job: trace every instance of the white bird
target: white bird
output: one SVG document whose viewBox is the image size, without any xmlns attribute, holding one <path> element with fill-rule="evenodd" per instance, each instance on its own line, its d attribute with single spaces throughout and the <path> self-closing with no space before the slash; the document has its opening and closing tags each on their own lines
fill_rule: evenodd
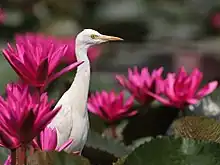
<svg viewBox="0 0 220 165">
<path fill-rule="evenodd" d="M 52 121 L 47 127 L 56 128 L 58 137 L 58 147 L 65 143 L 69 139 L 73 139 L 73 144 L 64 151 L 69 153 L 76 152 L 81 152 L 86 142 L 89 128 L 89 122 L 87 108 L 87 102 L 90 80 L 90 63 L 87 55 L 87 51 L 90 46 L 103 43 L 109 41 L 124 40 L 120 38 L 112 36 L 103 35 L 96 31 L 91 29 L 85 29 L 77 35 L 75 43 L 75 52 L 77 61 L 85 61 L 79 66 L 78 66 L 76 74 L 73 82 L 69 89 L 65 92 L 56 105 L 55 108 L 62 106 L 61 110 L 58 113 Z"/>
</svg>

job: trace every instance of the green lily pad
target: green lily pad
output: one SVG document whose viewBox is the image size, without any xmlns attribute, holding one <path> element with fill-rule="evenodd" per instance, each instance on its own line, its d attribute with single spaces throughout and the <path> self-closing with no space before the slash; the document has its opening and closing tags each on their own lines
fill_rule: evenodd
<svg viewBox="0 0 220 165">
<path fill-rule="evenodd" d="M 99 134 L 93 131 L 89 131 L 88 140 L 87 138 L 86 146 L 89 147 L 96 149 L 98 149 L 102 151 L 104 151 L 113 155 L 116 157 L 119 157 L 124 156 L 130 153 L 131 152 L 130 148 L 126 147 L 125 145 L 114 139 L 109 137 L 110 138 L 105 138 L 103 137 Z"/>
<path fill-rule="evenodd" d="M 28 157 L 27 165 L 90 165 L 90 164 L 89 160 L 81 156 L 73 155 L 74 154 L 69 154 L 65 152 L 54 152 L 56 151 L 50 152 L 43 152 L 39 151 Z"/>
<path fill-rule="evenodd" d="M 201 141 L 190 139 L 183 138 L 167 137 L 160 137 L 162 138 L 157 138 L 150 141 L 144 144 L 137 148 L 128 156 L 123 164 L 126 165 L 220 165 L 220 159 L 219 155 L 220 149 L 220 145 L 217 143 Z"/>
</svg>

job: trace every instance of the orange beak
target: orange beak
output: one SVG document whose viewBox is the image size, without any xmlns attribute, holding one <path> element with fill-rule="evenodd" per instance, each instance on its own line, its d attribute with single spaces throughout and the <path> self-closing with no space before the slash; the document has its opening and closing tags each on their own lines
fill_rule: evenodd
<svg viewBox="0 0 220 165">
<path fill-rule="evenodd" d="M 124 39 L 117 37 L 113 36 L 101 35 L 103 36 L 99 36 L 96 38 L 102 40 L 107 41 L 121 41 Z"/>
</svg>

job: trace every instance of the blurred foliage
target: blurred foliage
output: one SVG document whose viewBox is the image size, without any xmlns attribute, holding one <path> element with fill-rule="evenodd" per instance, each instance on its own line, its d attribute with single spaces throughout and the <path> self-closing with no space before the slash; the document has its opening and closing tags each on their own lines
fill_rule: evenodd
<svg viewBox="0 0 220 165">
<path fill-rule="evenodd" d="M 212 99 L 213 100 L 218 104 L 220 105 L 220 88 L 218 87 L 210 96 Z"/>
<path fill-rule="evenodd" d="M 61 76 L 54 81 L 50 84 L 48 86 L 46 91 L 48 92 L 50 98 L 56 100 L 54 101 L 58 101 L 59 99 L 70 86 L 72 82 L 74 79 L 76 72 L 76 70 L 72 70 L 72 71 L 66 73 Z M 61 70 L 62 67 L 63 69 L 66 65 L 64 64 L 60 64 L 62 65 L 58 66 L 57 71 Z"/>
<path fill-rule="evenodd" d="M 0 82 L 0 93 L 4 93 L 5 91 L 5 87 L 7 83 L 14 81 L 17 79 L 17 75 L 16 74 L 9 64 L 3 56 L 4 55 L 0 54 L 0 73 L 1 77 Z"/>
<path fill-rule="evenodd" d="M 155 137 L 158 135 L 165 135 L 169 127 L 172 123 L 175 118 L 178 117 L 179 111 L 179 109 L 165 106 L 161 105 L 156 105 L 158 106 L 152 106 L 148 107 L 144 106 L 139 106 L 138 110 L 142 113 L 130 118 L 128 123 L 124 129 L 123 131 L 123 135 L 125 144 L 130 145 L 134 141 L 141 138 L 146 137 Z"/>
<path fill-rule="evenodd" d="M 3 164 L 4 162 L 7 158 L 9 153 L 10 153 L 8 149 L 4 148 L 0 148 L 0 164 Z"/>
</svg>

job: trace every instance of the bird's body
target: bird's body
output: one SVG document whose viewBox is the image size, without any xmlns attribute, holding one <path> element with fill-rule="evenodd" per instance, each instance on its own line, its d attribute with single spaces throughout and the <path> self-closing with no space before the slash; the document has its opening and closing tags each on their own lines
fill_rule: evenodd
<svg viewBox="0 0 220 165">
<path fill-rule="evenodd" d="M 77 61 L 85 61 L 79 66 L 78 66 L 76 74 L 73 82 L 69 89 L 65 92 L 58 102 L 55 107 L 62 106 L 61 110 L 59 112 L 48 126 L 57 129 L 58 139 L 58 147 L 65 143 L 69 139 L 73 139 L 73 143 L 65 151 L 69 153 L 72 152 L 81 152 L 86 142 L 89 128 L 89 122 L 87 108 L 87 102 L 90 80 L 90 63 L 88 58 L 87 53 L 88 48 L 92 45 L 101 43 L 107 41 L 107 37 L 113 40 L 119 40 L 120 38 L 102 35 L 96 31 L 90 29 L 86 29 L 77 35 L 76 40 L 75 50 Z M 99 36 L 104 38 L 102 39 L 98 39 Z M 106 37 L 106 40 L 103 39 Z"/>
</svg>

